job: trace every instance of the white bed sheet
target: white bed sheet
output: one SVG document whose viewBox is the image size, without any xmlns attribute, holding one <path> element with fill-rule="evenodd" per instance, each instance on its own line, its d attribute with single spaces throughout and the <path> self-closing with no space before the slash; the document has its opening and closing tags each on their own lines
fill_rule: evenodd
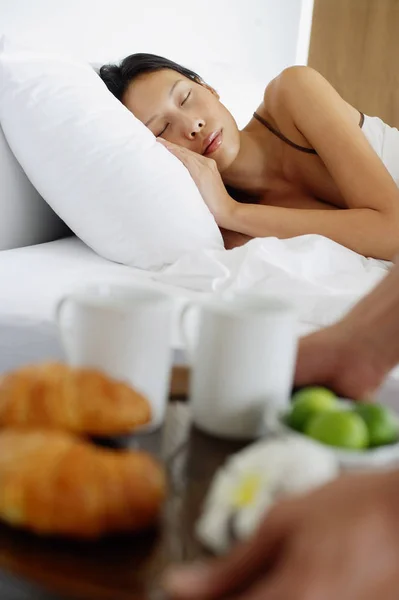
<svg viewBox="0 0 399 600">
<path fill-rule="evenodd" d="M 366 258 L 324 237 L 317 235 L 307 235 L 284 240 L 271 237 L 254 239 L 243 246 L 229 251 L 221 250 L 205 250 L 184 256 L 173 265 L 152 276 L 155 281 L 204 293 L 248 292 L 265 295 L 281 296 L 290 301 L 296 308 L 301 330 L 314 329 L 331 323 L 340 317 L 356 302 L 376 285 L 387 273 L 391 265 L 389 262 Z"/>
</svg>

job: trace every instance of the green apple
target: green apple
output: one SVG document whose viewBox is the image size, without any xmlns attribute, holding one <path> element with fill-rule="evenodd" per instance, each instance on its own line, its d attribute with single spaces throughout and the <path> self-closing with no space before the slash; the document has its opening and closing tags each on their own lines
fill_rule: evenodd
<svg viewBox="0 0 399 600">
<path fill-rule="evenodd" d="M 291 411 L 287 416 L 286 421 L 290 427 L 303 433 L 309 421 L 314 415 L 319 413 L 338 409 L 337 397 L 334 393 L 326 388 L 313 386 L 304 388 L 295 393 L 292 398 L 293 405 Z"/>
<path fill-rule="evenodd" d="M 390 409 L 380 404 L 372 404 L 360 403 L 353 409 L 364 421 L 368 429 L 370 441 L 370 446 L 375 447 L 394 443 L 398 441 L 399 434 L 398 429 L 398 421 L 396 417 Z"/>
<path fill-rule="evenodd" d="M 318 441 L 328 445 L 353 450 L 361 450 L 367 448 L 369 444 L 369 435 L 367 427 L 362 417 L 352 411 L 346 410 L 340 410 L 335 412 L 326 412 L 313 416 L 307 425 L 305 433 L 310 437 Z"/>
</svg>

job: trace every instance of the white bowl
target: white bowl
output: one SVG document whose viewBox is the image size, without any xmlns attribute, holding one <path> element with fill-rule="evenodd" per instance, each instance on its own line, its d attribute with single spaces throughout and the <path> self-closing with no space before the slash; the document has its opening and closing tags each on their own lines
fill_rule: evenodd
<svg viewBox="0 0 399 600">
<path fill-rule="evenodd" d="M 323 447 L 330 449 L 339 462 L 340 466 L 345 470 L 362 469 L 392 468 L 399 465 L 399 442 L 375 448 L 371 448 L 361 451 L 347 450 L 324 444 L 315 440 L 311 440 Z M 266 424 L 266 432 L 277 435 L 298 437 L 304 439 L 313 439 L 289 427 L 283 420 L 285 415 L 281 415 L 280 417 Z M 342 407 L 347 409 L 354 404 L 346 399 L 339 398 Z M 391 410 L 396 416 L 399 424 L 399 414 Z"/>
</svg>

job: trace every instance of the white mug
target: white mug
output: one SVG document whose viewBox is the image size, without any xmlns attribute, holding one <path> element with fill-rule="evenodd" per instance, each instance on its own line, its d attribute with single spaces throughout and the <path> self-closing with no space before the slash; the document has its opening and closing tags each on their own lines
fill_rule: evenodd
<svg viewBox="0 0 399 600">
<path fill-rule="evenodd" d="M 160 425 L 164 418 L 169 389 L 172 360 L 171 329 L 174 307 L 172 300 L 168 295 L 156 290 L 144 288 L 113 285 L 86 286 L 60 299 L 57 307 L 56 316 L 68 362 L 73 366 L 83 366 L 102 370 L 112 377 L 126 382 L 145 395 L 151 404 L 152 414 L 150 430 Z"/>
<path fill-rule="evenodd" d="M 212 300 L 199 304 L 189 304 L 181 315 L 182 332 L 192 367 L 190 386 L 190 399 L 193 421 L 200 428 L 213 435 L 229 438 L 246 439 L 258 437 L 264 433 L 265 422 L 272 422 L 284 409 L 288 408 L 293 379 L 297 345 L 295 309 L 280 299 L 240 294 L 229 298 Z M 192 310 L 198 312 L 197 333 L 194 341 L 192 331 L 187 331 L 187 318 Z"/>
</svg>

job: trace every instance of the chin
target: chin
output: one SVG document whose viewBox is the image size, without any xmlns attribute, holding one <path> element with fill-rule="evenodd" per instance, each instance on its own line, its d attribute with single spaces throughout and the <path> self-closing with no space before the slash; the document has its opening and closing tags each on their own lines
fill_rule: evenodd
<svg viewBox="0 0 399 600">
<path fill-rule="evenodd" d="M 240 134 L 235 122 L 231 117 L 233 122 L 224 125 L 223 130 L 223 143 L 219 150 L 219 152 L 215 153 L 215 159 L 220 173 L 228 169 L 234 162 L 239 154 L 240 146 Z"/>
<path fill-rule="evenodd" d="M 231 146 L 227 146 L 229 147 L 221 148 L 220 156 L 214 157 L 218 167 L 219 172 L 222 173 L 228 169 L 234 162 L 237 157 L 238 153 L 239 147 Z"/>
</svg>

